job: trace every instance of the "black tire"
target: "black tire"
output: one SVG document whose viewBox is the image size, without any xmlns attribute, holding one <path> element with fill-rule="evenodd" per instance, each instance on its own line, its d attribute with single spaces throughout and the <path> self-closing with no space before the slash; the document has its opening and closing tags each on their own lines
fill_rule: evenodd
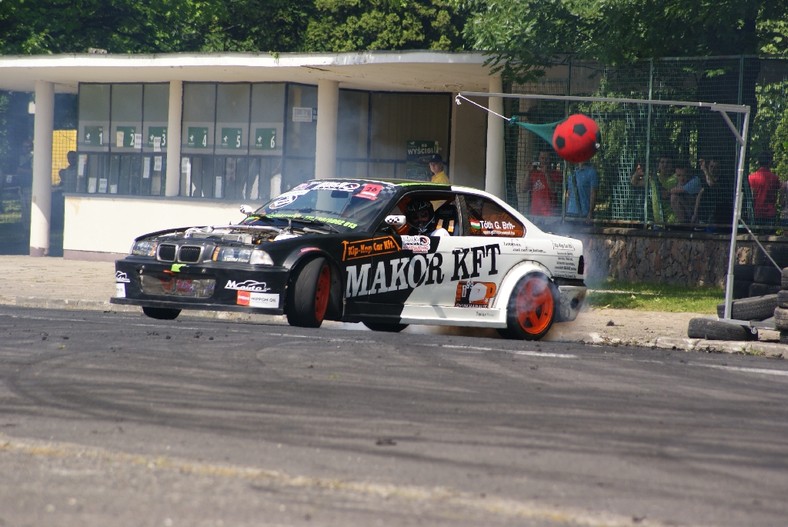
<svg viewBox="0 0 788 527">
<path fill-rule="evenodd" d="M 788 248 L 783 243 L 778 245 L 773 245 L 767 248 L 767 251 L 772 260 L 781 268 L 788 266 Z M 765 255 L 761 249 L 757 247 L 753 247 L 754 255 L 753 253 L 752 263 L 758 265 L 772 265 L 771 260 Z"/>
<path fill-rule="evenodd" d="M 361 323 L 372 331 L 388 332 L 393 333 L 397 333 L 403 330 L 408 327 L 408 324 L 389 323 L 379 322 L 369 322 L 365 321 Z"/>
<path fill-rule="evenodd" d="M 737 320 L 761 321 L 772 317 L 774 310 L 777 306 L 777 293 L 760 296 L 736 300 L 732 301 L 730 318 Z M 723 318 L 725 303 L 717 305 L 717 313 L 719 318 Z"/>
<path fill-rule="evenodd" d="M 784 308 L 788 308 L 788 290 L 782 290 L 777 293 L 777 307 Z"/>
<path fill-rule="evenodd" d="M 784 330 L 780 331 L 779 342 L 783 344 L 788 344 L 788 331 Z"/>
<path fill-rule="evenodd" d="M 786 267 L 782 269 L 781 274 L 781 289 L 788 290 L 788 267 Z"/>
<path fill-rule="evenodd" d="M 735 264 L 733 268 L 733 276 L 736 281 L 742 280 L 750 282 L 754 281 L 755 268 L 758 266 L 747 264 Z"/>
<path fill-rule="evenodd" d="M 788 330 L 788 309 L 777 307 L 774 311 L 774 324 L 776 329 L 781 331 Z"/>
<path fill-rule="evenodd" d="M 757 340 L 757 331 L 753 332 L 749 327 L 718 320 L 706 318 L 693 318 L 689 320 L 688 329 L 688 337 L 709 340 L 738 341 L 746 341 Z"/>
<path fill-rule="evenodd" d="M 544 275 L 540 273 L 531 273 L 521 278 L 514 288 L 507 304 L 507 328 L 498 330 L 499 334 L 506 338 L 532 340 L 538 340 L 547 334 L 555 320 L 558 309 L 557 291 L 554 284 Z"/>
<path fill-rule="evenodd" d="M 164 308 L 148 307 L 142 307 L 142 310 L 145 315 L 151 318 L 161 320 L 173 320 L 177 318 L 182 311 L 179 309 Z"/>
<path fill-rule="evenodd" d="M 749 296 L 749 289 L 753 282 L 745 280 L 734 279 L 733 289 L 732 293 L 733 299 L 737 299 L 746 298 Z"/>
<path fill-rule="evenodd" d="M 325 258 L 319 257 L 310 261 L 293 274 L 291 279 L 286 310 L 286 316 L 289 324 L 293 326 L 317 328 L 321 326 L 329 307 L 332 278 L 331 267 Z"/>
<path fill-rule="evenodd" d="M 772 285 L 781 285 L 781 281 L 782 273 L 780 269 L 772 265 L 763 265 L 761 266 L 756 266 L 753 275 L 753 282 L 754 282 Z"/>
<path fill-rule="evenodd" d="M 754 297 L 778 293 L 782 288 L 778 285 L 769 284 L 754 282 L 750 286 L 748 292 L 748 297 Z"/>
</svg>

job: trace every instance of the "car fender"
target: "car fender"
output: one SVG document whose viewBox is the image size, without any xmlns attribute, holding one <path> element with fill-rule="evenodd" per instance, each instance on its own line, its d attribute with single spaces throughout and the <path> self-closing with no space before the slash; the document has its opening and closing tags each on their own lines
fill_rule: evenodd
<svg viewBox="0 0 788 527">
<path fill-rule="evenodd" d="M 288 289 L 292 280 L 292 271 L 301 267 L 313 259 L 321 257 L 325 258 L 328 262 L 332 269 L 332 276 L 331 295 L 329 307 L 326 317 L 327 319 L 336 320 L 340 319 L 344 310 L 344 274 L 342 269 L 336 260 L 330 253 L 319 247 L 313 246 L 299 248 L 291 252 L 284 260 L 283 266 L 289 270 Z"/>
<path fill-rule="evenodd" d="M 500 283 L 498 293 L 491 307 L 499 309 L 503 315 L 504 321 L 506 317 L 506 309 L 514 288 L 520 279 L 530 273 L 537 272 L 546 276 L 552 283 L 552 274 L 546 266 L 535 260 L 524 260 L 510 268 Z"/>
</svg>

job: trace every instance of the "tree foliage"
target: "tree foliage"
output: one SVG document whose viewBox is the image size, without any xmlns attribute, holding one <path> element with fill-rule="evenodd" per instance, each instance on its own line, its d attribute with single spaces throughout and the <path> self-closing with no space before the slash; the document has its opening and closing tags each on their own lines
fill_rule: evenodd
<svg viewBox="0 0 788 527">
<path fill-rule="evenodd" d="M 307 50 L 341 52 L 367 50 L 393 50 L 426 49 L 450 51 L 463 49 L 461 30 L 464 19 L 464 12 L 456 7 L 448 0 L 316 0 L 317 16 L 309 22 L 304 45 Z"/>
<path fill-rule="evenodd" d="M 529 75 L 541 70 L 559 56 L 567 54 L 608 64 L 616 64 L 649 58 L 754 54 L 761 52 L 788 55 L 788 26 L 784 20 L 787 4 L 786 0 L 721 0 L 714 2 L 698 0 L 525 0 L 514 2 L 510 0 L 454 0 L 458 4 L 472 13 L 464 32 L 474 49 L 491 52 L 491 63 L 507 74 Z"/>
<path fill-rule="evenodd" d="M 136 0 L 51 0 L 44 2 L 37 0 L 3 0 L 0 5 L 0 52 L 7 54 L 83 53 L 95 48 L 112 53 L 144 53 L 222 51 L 292 51 L 300 48 L 308 19 L 313 13 L 313 0 L 161 0 L 157 2 L 140 2 Z"/>
</svg>

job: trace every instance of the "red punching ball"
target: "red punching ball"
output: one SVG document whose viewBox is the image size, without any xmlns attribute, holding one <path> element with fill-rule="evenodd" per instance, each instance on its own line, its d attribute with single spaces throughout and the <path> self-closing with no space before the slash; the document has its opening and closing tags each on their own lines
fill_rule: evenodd
<svg viewBox="0 0 788 527">
<path fill-rule="evenodd" d="M 597 123 L 589 117 L 583 114 L 573 114 L 557 125 L 553 134 L 552 145 L 558 155 L 569 162 L 580 163 L 588 160 L 597 152 L 601 143 L 601 135 Z"/>
</svg>

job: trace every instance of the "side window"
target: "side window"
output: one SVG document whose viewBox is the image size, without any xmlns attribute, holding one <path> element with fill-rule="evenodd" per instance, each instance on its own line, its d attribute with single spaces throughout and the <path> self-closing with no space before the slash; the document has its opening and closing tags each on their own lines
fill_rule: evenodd
<svg viewBox="0 0 788 527">
<path fill-rule="evenodd" d="M 389 214 L 401 214 L 406 216 L 407 224 L 397 232 L 404 235 L 425 234 L 432 236 L 458 235 L 460 231 L 459 217 L 457 211 L 455 196 L 449 193 L 419 192 L 405 195 Z"/>
<path fill-rule="evenodd" d="M 470 236 L 483 236 L 522 237 L 526 231 L 523 224 L 495 202 L 484 197 L 467 195 L 463 197 L 463 231 Z"/>
</svg>

